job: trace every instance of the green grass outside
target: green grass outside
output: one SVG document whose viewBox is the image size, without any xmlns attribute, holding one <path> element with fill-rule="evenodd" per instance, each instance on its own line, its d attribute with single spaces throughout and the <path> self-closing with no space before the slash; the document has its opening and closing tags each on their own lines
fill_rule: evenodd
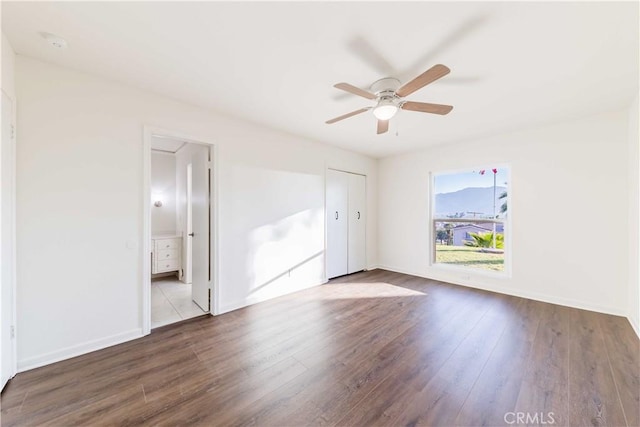
<svg viewBox="0 0 640 427">
<path fill-rule="evenodd" d="M 481 253 L 478 248 L 462 246 L 451 246 L 436 244 L 436 263 L 441 263 L 446 264 L 463 266 L 493 271 L 504 271 L 504 254 Z"/>
</svg>

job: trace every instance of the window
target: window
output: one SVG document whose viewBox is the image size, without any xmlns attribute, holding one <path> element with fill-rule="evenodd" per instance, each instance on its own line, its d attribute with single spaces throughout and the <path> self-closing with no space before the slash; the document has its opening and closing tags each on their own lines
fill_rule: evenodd
<svg viewBox="0 0 640 427">
<path fill-rule="evenodd" d="M 508 228 L 510 190 L 508 185 L 510 171 L 508 167 L 485 167 L 461 172 L 433 174 L 432 224 L 433 236 L 433 263 L 437 265 L 448 265 L 487 271 L 505 272 L 505 257 L 509 255 L 506 236 Z"/>
</svg>

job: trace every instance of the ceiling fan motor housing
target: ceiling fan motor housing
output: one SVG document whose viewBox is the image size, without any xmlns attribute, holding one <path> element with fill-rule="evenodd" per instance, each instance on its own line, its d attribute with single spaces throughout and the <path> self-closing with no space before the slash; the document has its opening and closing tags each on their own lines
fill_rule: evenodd
<svg viewBox="0 0 640 427">
<path fill-rule="evenodd" d="M 377 96 L 377 107 L 375 108 L 385 105 L 392 105 L 399 109 L 401 103 L 399 98 L 396 93 L 396 91 L 400 86 L 400 80 L 393 78 L 383 78 L 373 83 L 370 87 L 371 92 Z"/>
<path fill-rule="evenodd" d="M 383 78 L 373 83 L 370 87 L 371 92 L 375 94 L 380 97 L 388 94 L 391 95 L 395 94 L 395 92 L 400 86 L 400 80 L 393 78 Z"/>
</svg>

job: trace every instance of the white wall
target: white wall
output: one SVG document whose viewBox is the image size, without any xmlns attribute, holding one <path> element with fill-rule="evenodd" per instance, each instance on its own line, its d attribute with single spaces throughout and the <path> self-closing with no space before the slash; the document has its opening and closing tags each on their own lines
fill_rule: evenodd
<svg viewBox="0 0 640 427">
<path fill-rule="evenodd" d="M 640 148 L 639 125 L 639 98 L 636 97 L 629 110 L 629 200 L 629 275 L 629 292 L 628 296 L 629 306 L 629 319 L 637 334 L 640 336 L 640 223 Z"/>
<path fill-rule="evenodd" d="M 20 332 L 17 357 L 22 370 L 139 336 L 141 332 L 141 288 L 142 264 L 148 257 L 141 255 L 143 179 L 143 125 L 148 125 L 184 133 L 217 143 L 219 207 L 219 257 L 220 308 L 227 310 L 323 282 L 324 207 L 324 168 L 331 166 L 368 175 L 368 265 L 377 265 L 376 174 L 377 160 L 313 142 L 82 73 L 17 56 L 17 86 L 19 99 L 18 200 L 18 309 Z"/>
<path fill-rule="evenodd" d="M 177 210 L 176 197 L 176 156 L 171 153 L 167 153 L 152 151 L 151 156 L 151 190 L 152 200 L 150 201 L 151 207 L 151 220 L 152 234 L 166 232 L 172 233 L 176 231 L 177 224 L 176 221 Z M 162 206 L 158 207 L 153 204 L 158 197 L 162 202 Z"/>
<path fill-rule="evenodd" d="M 382 267 L 418 275 L 541 300 L 623 315 L 628 313 L 627 269 L 628 257 L 627 112 L 616 112 L 541 128 L 432 148 L 426 151 L 382 159 L 379 164 L 379 260 Z M 498 278 L 474 273 L 471 269 L 455 272 L 437 266 L 429 267 L 429 250 L 431 242 L 429 219 L 429 172 L 463 169 L 502 163 L 511 165 L 511 189 L 509 210 L 512 221 L 512 277 Z"/>
</svg>

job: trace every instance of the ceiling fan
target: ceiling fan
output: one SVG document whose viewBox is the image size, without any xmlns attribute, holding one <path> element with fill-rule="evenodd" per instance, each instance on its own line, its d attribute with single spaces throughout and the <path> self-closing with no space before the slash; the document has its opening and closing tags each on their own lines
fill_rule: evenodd
<svg viewBox="0 0 640 427">
<path fill-rule="evenodd" d="M 377 134 L 388 132 L 389 121 L 399 109 L 443 115 L 447 114 L 454 108 L 449 105 L 407 101 L 403 98 L 448 74 L 451 70 L 443 64 L 437 64 L 417 77 L 401 86 L 400 81 L 394 78 L 384 78 L 377 81 L 372 84 L 369 91 L 364 90 L 347 83 L 337 83 L 334 87 L 371 100 L 375 100 L 376 104 L 371 107 L 366 107 L 326 121 L 326 124 L 332 124 L 372 109 L 377 121 Z"/>
</svg>

